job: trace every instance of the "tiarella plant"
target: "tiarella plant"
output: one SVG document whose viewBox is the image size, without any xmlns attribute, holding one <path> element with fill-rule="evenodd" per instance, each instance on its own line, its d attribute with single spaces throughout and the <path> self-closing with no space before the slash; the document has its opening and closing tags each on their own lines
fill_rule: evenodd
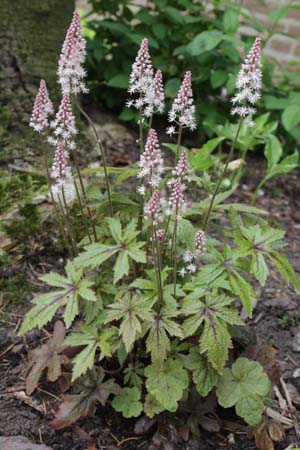
<svg viewBox="0 0 300 450">
<path fill-rule="evenodd" d="M 270 274 L 270 265 L 279 272 L 286 282 L 298 287 L 299 281 L 286 257 L 282 253 L 284 232 L 271 227 L 264 218 L 266 212 L 253 207 L 236 203 L 223 203 L 233 191 L 219 192 L 245 117 L 247 126 L 252 125 L 253 105 L 259 97 L 261 88 L 260 39 L 256 40 L 239 74 L 233 112 L 241 117 L 226 163 L 208 198 L 199 198 L 206 190 L 197 188 L 210 183 L 207 172 L 210 167 L 211 152 L 223 139 L 215 138 L 196 154 L 183 147 L 182 142 L 188 131 L 196 128 L 191 71 L 186 73 L 170 111 L 168 134 L 177 134 L 177 144 L 169 146 L 175 153 L 174 167 L 167 166 L 155 128 L 155 114 L 164 109 L 164 95 L 161 72 L 153 70 L 147 39 L 143 40 L 133 67 L 129 83 L 130 98 L 126 106 L 137 108 L 139 115 L 140 160 L 131 167 L 118 169 L 119 176 L 115 183 L 113 195 L 108 191 L 99 200 L 98 207 L 91 210 L 81 176 L 75 152 L 73 156 L 74 172 L 67 152 L 75 150 L 76 127 L 70 99 L 84 90 L 84 42 L 82 38 L 78 13 L 75 12 L 61 55 L 58 72 L 63 94 L 62 103 L 49 131 L 50 140 L 55 146 L 49 180 L 54 203 L 59 213 L 65 238 L 69 243 L 71 259 L 66 264 L 65 275 L 52 272 L 40 278 L 49 286 L 48 292 L 33 298 L 34 306 L 27 314 L 20 331 L 21 335 L 36 326 L 40 328 L 59 316 L 64 320 L 55 323 L 53 339 L 32 352 L 27 387 L 29 394 L 34 390 L 43 371 L 47 368 L 49 381 L 55 381 L 67 371 L 72 371 L 72 392 L 62 403 L 53 422 L 53 427 L 60 428 L 94 412 L 97 402 L 103 405 L 110 399 L 112 406 L 126 417 L 137 417 L 143 412 L 151 417 L 163 411 L 176 411 L 180 403 L 184 403 L 194 387 L 199 396 L 205 397 L 213 391 L 222 407 L 235 407 L 237 413 L 250 425 L 259 425 L 264 409 L 264 399 L 272 386 L 259 363 L 243 358 L 229 358 L 237 330 L 244 325 L 244 318 L 252 316 L 259 284 L 262 288 Z M 73 184 L 78 196 L 78 201 L 91 220 L 86 239 L 81 243 L 76 242 L 69 218 L 67 192 Z M 48 128 L 48 114 L 53 111 L 43 80 L 35 104 L 31 124 L 36 131 L 45 133 Z M 228 216 L 228 223 L 214 231 L 209 229 L 210 219 Z M 103 161 L 108 190 L 113 185 L 106 175 L 113 171 L 105 166 L 105 157 Z M 125 183 L 126 196 L 117 193 L 118 183 Z M 130 190 L 129 177 L 135 177 L 136 185 Z M 66 348 L 72 349 L 71 357 L 65 356 Z"/>
</svg>

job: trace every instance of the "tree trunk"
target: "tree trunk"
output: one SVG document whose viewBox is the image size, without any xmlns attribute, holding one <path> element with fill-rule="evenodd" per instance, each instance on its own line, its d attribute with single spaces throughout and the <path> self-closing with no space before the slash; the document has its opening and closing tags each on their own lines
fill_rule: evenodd
<svg viewBox="0 0 300 450">
<path fill-rule="evenodd" d="M 58 58 L 68 26 L 71 20 L 74 7 L 74 0 L 0 0 L 0 162 L 23 155 L 30 150 L 35 152 L 37 146 L 41 146 L 41 140 L 34 138 L 34 133 L 30 131 L 28 125 L 35 95 L 38 89 L 40 79 L 45 78 L 50 95 L 56 107 L 60 93 L 56 75 Z"/>
</svg>

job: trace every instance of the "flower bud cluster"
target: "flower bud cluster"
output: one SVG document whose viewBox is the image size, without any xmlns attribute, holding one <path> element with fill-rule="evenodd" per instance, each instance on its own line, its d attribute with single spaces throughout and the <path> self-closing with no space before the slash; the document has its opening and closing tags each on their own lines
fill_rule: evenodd
<svg viewBox="0 0 300 450">
<path fill-rule="evenodd" d="M 261 96 L 262 79 L 261 62 L 261 39 L 257 37 L 250 51 L 241 67 L 240 71 L 237 78 L 236 86 L 238 90 L 237 94 L 231 99 L 234 106 L 231 111 L 231 114 L 240 116 L 241 118 L 245 118 L 249 126 L 254 126 L 253 117 L 256 111 L 256 110 L 253 106 Z"/>
<path fill-rule="evenodd" d="M 204 231 L 200 230 L 196 232 L 195 237 L 195 252 L 196 256 L 199 256 L 206 252 L 206 237 Z"/>
<path fill-rule="evenodd" d="M 55 120 L 50 124 L 54 131 L 55 138 L 51 137 L 49 138 L 49 142 L 56 145 L 57 141 L 63 140 L 67 146 L 71 149 L 75 147 L 75 143 L 71 138 L 78 133 L 75 124 L 75 118 L 73 114 L 71 104 L 70 97 L 68 94 L 64 94 L 58 111 L 56 115 Z"/>
<path fill-rule="evenodd" d="M 68 163 L 68 155 L 63 141 L 58 141 L 56 147 L 54 158 L 51 170 L 51 177 L 54 183 L 54 184 L 63 185 L 65 181 L 66 181 L 72 178 L 71 169 Z"/>
<path fill-rule="evenodd" d="M 156 225 L 164 219 L 162 219 L 161 210 L 161 205 L 160 192 L 157 188 L 156 190 L 154 190 L 150 199 L 145 205 L 144 208 L 144 218 L 147 219 L 152 219 L 154 225 Z"/>
<path fill-rule="evenodd" d="M 144 180 L 144 185 L 137 189 L 141 195 L 145 195 L 146 189 L 146 183 L 155 188 L 158 187 L 161 180 L 161 176 L 163 172 L 163 160 L 156 131 L 154 129 L 150 129 L 144 151 L 140 158 L 139 165 L 140 171 L 137 177 Z M 139 189 L 142 187 L 143 189 Z"/>
<path fill-rule="evenodd" d="M 48 120 L 49 115 L 53 114 L 53 106 L 51 101 L 49 97 L 45 81 L 42 79 L 40 82 L 40 86 L 37 95 L 36 95 L 33 109 L 30 121 L 30 125 L 35 131 L 40 132 L 44 131 L 49 125 Z"/>
<path fill-rule="evenodd" d="M 185 264 L 178 272 L 180 276 L 184 276 L 189 273 L 189 274 L 193 274 L 197 272 L 199 264 L 199 258 L 202 254 L 206 252 L 206 237 L 203 231 L 200 230 L 196 232 L 194 242 L 195 248 L 195 252 L 188 250 L 184 253 L 183 257 L 183 261 Z"/>
<path fill-rule="evenodd" d="M 86 54 L 86 42 L 83 36 L 79 13 L 75 9 L 71 23 L 67 32 L 66 36 L 59 59 L 58 70 L 59 82 L 61 85 L 63 94 L 77 94 L 81 92 L 86 93 L 87 90 L 83 81 L 86 74 L 86 72 L 82 66 L 85 60 Z"/>
<path fill-rule="evenodd" d="M 178 94 L 173 103 L 171 109 L 169 113 L 169 122 L 174 122 L 193 131 L 196 129 L 195 113 L 195 109 L 193 97 L 191 78 L 191 72 L 189 71 L 185 73 L 184 79 L 179 90 Z M 168 134 L 173 134 L 174 131 L 174 127 L 170 127 L 167 131 Z"/>
</svg>

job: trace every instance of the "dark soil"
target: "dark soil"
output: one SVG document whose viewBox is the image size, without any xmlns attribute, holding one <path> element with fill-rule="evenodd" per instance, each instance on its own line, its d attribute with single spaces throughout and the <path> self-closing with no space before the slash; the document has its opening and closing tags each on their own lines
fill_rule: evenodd
<svg viewBox="0 0 300 450">
<path fill-rule="evenodd" d="M 56 450 L 88 450 L 102 449 L 115 450 L 119 448 L 125 450 L 159 448 L 151 445 L 153 436 L 158 427 L 156 422 L 145 435 L 136 435 L 135 430 L 136 420 L 126 420 L 111 409 L 99 407 L 94 417 L 80 421 L 76 426 L 60 431 L 55 431 L 49 424 L 58 405 L 57 387 L 45 380 L 29 399 L 23 397 L 27 353 L 46 337 L 45 331 L 31 331 L 23 339 L 16 336 L 24 308 L 24 304 L 0 310 L 0 435 L 6 436 L 21 435 L 26 436 L 36 443 L 42 442 Z M 300 384 L 300 320 L 299 297 L 292 289 L 286 288 L 274 271 L 271 279 L 261 293 L 253 318 L 248 325 L 250 340 L 256 335 L 256 345 L 247 349 L 249 354 L 264 352 L 264 361 L 270 374 L 277 382 L 284 397 L 284 393 L 278 378 L 282 377 L 289 388 L 293 404 L 297 409 L 300 404 L 300 397 L 298 391 Z M 269 182 L 257 200 L 257 205 L 270 212 L 269 220 L 273 223 L 281 225 L 286 231 L 287 246 L 285 250 L 295 268 L 299 271 L 300 261 L 300 215 L 299 172 L 294 172 Z M 189 439 L 187 443 L 172 444 L 175 432 L 188 420 L 184 412 L 170 417 L 165 416 L 160 419 L 159 429 L 165 440 L 165 450 L 242 450 L 255 449 L 255 442 L 246 437 L 245 427 L 232 411 L 216 410 L 221 427 L 220 432 L 209 432 L 201 430 L 199 437 Z M 33 291 L 41 289 L 35 280 L 37 275 L 54 267 L 62 266 L 62 261 L 57 257 L 53 258 L 50 245 L 43 248 L 42 257 L 36 259 L 34 264 L 23 256 L 26 261 L 17 266 L 33 284 Z M 252 159 L 249 164 L 249 170 L 244 178 L 240 192 L 235 197 L 235 201 L 248 203 L 254 188 L 262 175 L 262 161 Z M 275 445 L 276 450 L 286 449 L 291 443 L 298 443 L 294 427 L 287 427 L 284 439 Z M 291 410 L 286 409 L 285 416 L 290 418 Z M 274 403 L 276 409 L 277 399 Z"/>
</svg>

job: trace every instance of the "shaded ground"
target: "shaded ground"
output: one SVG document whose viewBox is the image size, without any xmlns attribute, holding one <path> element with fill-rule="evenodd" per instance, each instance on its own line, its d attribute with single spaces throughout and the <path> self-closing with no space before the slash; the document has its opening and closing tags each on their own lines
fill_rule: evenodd
<svg viewBox="0 0 300 450">
<path fill-rule="evenodd" d="M 134 431 L 136 420 L 123 420 L 120 415 L 108 408 L 98 408 L 95 417 L 80 421 L 77 426 L 57 432 L 48 425 L 58 404 L 55 385 L 45 383 L 29 400 L 23 398 L 24 382 L 27 352 L 46 336 L 45 332 L 31 331 L 23 340 L 17 337 L 16 332 L 20 324 L 24 306 L 14 302 L 14 306 L 7 309 L 3 307 L 0 317 L 0 436 L 23 435 L 37 443 L 43 442 L 56 450 L 88 450 L 102 449 L 115 450 L 119 448 L 126 450 L 140 449 L 148 450 L 157 423 L 144 435 L 137 435 Z M 290 388 L 293 403 L 297 408 L 300 404 L 300 398 L 297 390 L 300 385 L 300 321 L 299 298 L 292 290 L 286 288 L 274 272 L 272 279 L 261 292 L 261 296 L 249 328 L 249 335 L 255 334 L 259 343 L 267 342 L 274 347 L 267 347 L 273 351 L 277 378 L 279 371 Z M 258 197 L 257 205 L 269 211 L 271 223 L 279 224 L 286 230 L 288 246 L 285 250 L 297 271 L 300 267 L 300 220 L 299 171 L 269 182 L 262 195 Z M 38 231 L 34 238 L 23 243 L 22 252 L 18 246 L 12 250 L 15 257 L 13 267 L 1 266 L 0 278 L 5 279 L 11 277 L 10 271 L 16 272 L 24 277 L 17 288 L 16 296 L 22 296 L 23 290 L 27 290 L 25 283 L 30 283 L 30 289 L 38 291 L 37 275 L 63 265 L 63 258 L 58 254 L 52 253 L 53 243 L 45 231 Z M 182 449 L 191 450 L 243 450 L 255 448 L 255 444 L 245 436 L 245 428 L 231 411 L 217 411 L 218 420 L 221 424 L 221 431 L 215 433 L 201 432 L 200 436 L 178 446 L 164 447 L 168 450 Z M 250 169 L 244 179 L 241 190 L 235 199 L 247 203 L 256 184 L 261 178 L 261 161 L 252 160 L 249 165 Z M 162 420 L 161 429 L 166 436 L 166 442 L 171 442 L 172 434 L 172 423 L 186 423 L 187 416 L 181 412 L 171 419 L 167 416 Z M 285 449 L 291 443 L 297 443 L 294 427 L 289 427 L 285 439 L 275 446 L 276 450 Z M 130 157 L 125 149 L 126 163 Z M 25 294 L 25 301 L 29 301 L 30 295 Z"/>
</svg>

